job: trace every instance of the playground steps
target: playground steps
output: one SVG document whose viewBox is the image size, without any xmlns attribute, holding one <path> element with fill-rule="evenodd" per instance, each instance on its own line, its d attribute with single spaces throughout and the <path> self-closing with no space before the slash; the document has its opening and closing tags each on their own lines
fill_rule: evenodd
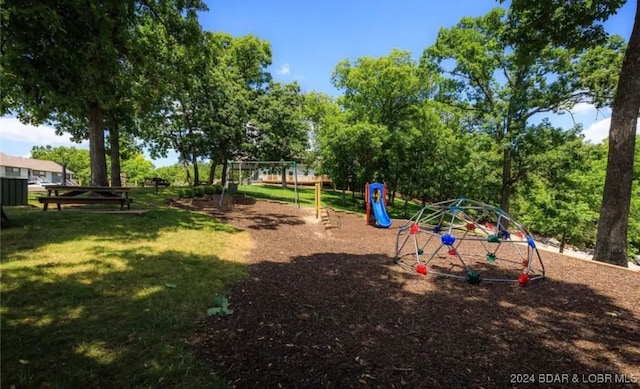
<svg viewBox="0 0 640 389">
<path fill-rule="evenodd" d="M 328 210 L 327 208 L 322 208 L 321 213 L 321 217 L 325 230 L 329 230 L 332 228 L 333 228 L 330 221 Z"/>
<path fill-rule="evenodd" d="M 340 210 L 336 210 L 330 207 L 322 207 L 321 214 L 322 220 L 326 230 L 334 229 L 341 227 L 341 215 L 347 214 L 356 216 L 361 217 L 361 215 L 356 212 Z M 329 211 L 333 212 L 334 216 L 337 221 L 332 219 L 329 214 Z"/>
</svg>

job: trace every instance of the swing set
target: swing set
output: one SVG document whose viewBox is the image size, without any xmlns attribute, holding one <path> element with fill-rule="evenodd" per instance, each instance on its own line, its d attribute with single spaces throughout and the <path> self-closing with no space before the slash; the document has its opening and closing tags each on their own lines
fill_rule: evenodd
<svg viewBox="0 0 640 389">
<path fill-rule="evenodd" d="M 237 166 L 238 176 L 238 180 L 241 184 L 242 180 L 242 171 L 250 171 L 249 185 L 253 182 L 259 182 L 258 179 L 260 168 L 265 166 L 269 166 L 270 170 L 279 168 L 283 169 L 285 174 L 289 166 L 293 167 L 294 202 L 299 209 L 300 207 L 298 188 L 298 181 L 297 162 L 280 160 L 281 161 L 227 161 L 227 169 L 225 183 L 220 197 L 219 206 L 222 207 L 225 194 L 235 194 L 238 183 L 234 183 L 230 186 L 230 176 Z"/>
</svg>

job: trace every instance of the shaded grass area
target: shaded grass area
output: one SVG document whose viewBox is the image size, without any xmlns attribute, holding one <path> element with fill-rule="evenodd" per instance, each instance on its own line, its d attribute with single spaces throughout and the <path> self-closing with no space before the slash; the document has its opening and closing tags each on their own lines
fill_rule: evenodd
<svg viewBox="0 0 640 389">
<path fill-rule="evenodd" d="M 365 202 L 362 198 L 361 194 L 357 193 L 353 197 L 351 192 L 347 192 L 344 197 L 341 191 L 334 191 L 330 189 L 323 189 L 322 194 L 322 205 L 338 210 L 355 212 L 365 216 Z M 295 193 L 294 188 L 290 186 L 284 189 L 277 185 L 240 185 L 238 189 L 239 193 L 248 196 L 264 199 L 289 202 L 293 203 L 295 200 Z M 397 199 L 393 205 L 387 204 L 387 212 L 392 219 L 400 219 L 410 217 L 420 210 L 422 206 L 418 203 L 411 201 L 407 202 L 406 211 L 403 199 Z M 305 187 L 299 186 L 298 189 L 299 202 L 301 206 L 314 206 L 315 202 L 315 191 L 313 187 Z"/>
<path fill-rule="evenodd" d="M 1 231 L 0 268 L 2 275 L 1 342 L 2 386 L 67 388 L 76 387 L 221 387 L 221 383 L 208 369 L 194 358 L 191 347 L 185 341 L 193 330 L 198 318 L 204 317 L 216 294 L 225 291 L 227 286 L 246 276 L 247 268 L 244 260 L 251 247 L 248 233 L 236 229 L 206 215 L 163 206 L 165 198 L 175 197 L 175 189 L 164 189 L 157 195 L 150 189 L 133 189 L 134 207 L 149 209 L 147 215 L 86 213 L 73 208 L 43 212 L 38 207 L 6 208 L 13 227 Z M 30 203 L 35 201 L 35 195 L 30 195 Z"/>
</svg>

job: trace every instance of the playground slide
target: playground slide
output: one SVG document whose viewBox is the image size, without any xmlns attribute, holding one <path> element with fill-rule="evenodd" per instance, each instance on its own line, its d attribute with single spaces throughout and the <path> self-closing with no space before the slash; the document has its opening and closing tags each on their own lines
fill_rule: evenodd
<svg viewBox="0 0 640 389">
<path fill-rule="evenodd" d="M 375 217 L 377 222 L 378 226 L 385 228 L 391 227 L 392 222 L 390 218 L 387 213 L 386 209 L 384 205 L 384 200 L 379 197 L 377 201 L 373 194 L 377 189 L 378 193 L 382 193 L 383 188 L 382 184 L 374 183 L 369 186 L 369 200 Z"/>
<path fill-rule="evenodd" d="M 387 228 L 391 226 L 392 222 L 386 211 L 386 209 L 382 201 L 372 203 L 373 212 L 377 222 L 380 227 Z"/>
</svg>

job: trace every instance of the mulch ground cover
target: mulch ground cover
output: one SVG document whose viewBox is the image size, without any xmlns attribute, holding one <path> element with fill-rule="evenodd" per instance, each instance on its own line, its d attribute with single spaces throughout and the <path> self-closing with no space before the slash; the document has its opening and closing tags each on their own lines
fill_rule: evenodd
<svg viewBox="0 0 640 389">
<path fill-rule="evenodd" d="M 174 206 L 205 212 L 235 226 L 249 230 L 254 241 L 249 277 L 229 290 L 233 314 L 226 317 L 209 317 L 201 321 L 196 335 L 190 340 L 200 357 L 233 388 L 426 388 L 585 387 L 639 387 L 637 383 L 619 383 L 640 379 L 640 274 L 542 251 L 547 278 L 523 288 L 514 283 L 481 283 L 473 286 L 463 280 L 431 275 L 424 276 L 393 263 L 396 235 L 403 222 L 396 219 L 388 230 L 365 225 L 364 217 L 329 210 L 331 229 L 315 218 L 315 210 L 284 204 L 240 198 L 220 210 L 217 199 L 173 201 Z"/>
</svg>

